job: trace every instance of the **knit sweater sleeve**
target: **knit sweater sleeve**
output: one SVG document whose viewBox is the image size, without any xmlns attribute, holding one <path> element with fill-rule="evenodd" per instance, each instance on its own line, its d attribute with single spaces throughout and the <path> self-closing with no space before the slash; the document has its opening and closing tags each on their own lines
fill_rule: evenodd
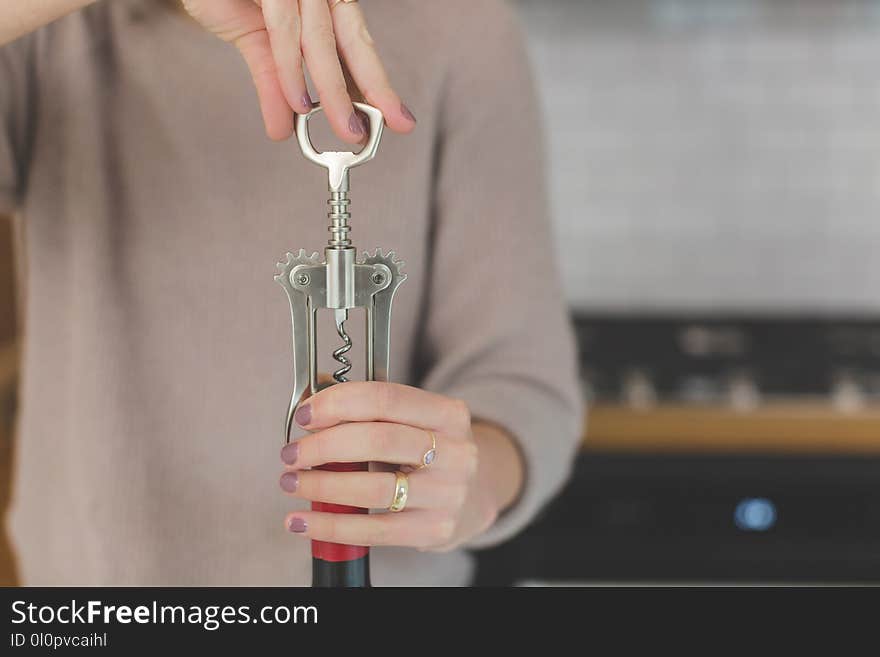
<svg viewBox="0 0 880 657">
<path fill-rule="evenodd" d="M 467 401 L 473 417 L 504 427 L 515 440 L 526 464 L 526 480 L 520 497 L 487 532 L 475 538 L 467 547 L 486 547 L 501 542 L 521 530 L 562 486 L 568 476 L 582 427 L 582 407 L 575 345 L 554 260 L 545 181 L 540 112 L 522 33 L 514 15 L 501 2 L 469 3 L 473 15 L 460 23 L 469 27 L 456 35 L 456 49 L 444 92 L 438 148 L 429 313 L 424 330 L 430 361 L 422 386 Z"/>
</svg>

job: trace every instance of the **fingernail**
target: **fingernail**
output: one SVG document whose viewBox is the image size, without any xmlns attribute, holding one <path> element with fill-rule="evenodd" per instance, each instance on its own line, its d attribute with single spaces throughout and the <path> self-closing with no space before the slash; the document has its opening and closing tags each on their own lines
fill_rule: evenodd
<svg viewBox="0 0 880 657">
<path fill-rule="evenodd" d="M 288 465 L 293 465 L 296 461 L 298 454 L 299 445 L 295 442 L 291 442 L 284 446 L 281 451 L 281 460 Z"/>
<path fill-rule="evenodd" d="M 285 492 L 292 493 L 296 492 L 298 485 L 298 475 L 294 472 L 287 472 L 282 475 L 280 479 L 280 486 Z"/>
<path fill-rule="evenodd" d="M 351 115 L 349 121 L 349 128 L 351 132 L 358 135 L 362 135 L 366 134 L 365 126 L 363 121 L 355 110 Z"/>
<path fill-rule="evenodd" d="M 304 427 L 308 425 L 311 421 L 312 416 L 310 404 L 306 404 L 306 405 L 299 407 L 295 413 L 294 418 L 295 421 L 299 426 Z"/>
<path fill-rule="evenodd" d="M 414 123 L 418 123 L 415 117 L 405 103 L 401 103 L 401 113 L 409 120 Z"/>
<path fill-rule="evenodd" d="M 310 96 L 307 92 L 302 95 L 301 101 L 305 107 L 309 109 L 309 110 L 313 109 L 314 105 L 310 97 Z"/>
<path fill-rule="evenodd" d="M 288 531 L 295 533 L 303 533 L 306 531 L 307 527 L 306 521 L 302 518 L 296 517 L 292 517 L 288 523 Z"/>
</svg>

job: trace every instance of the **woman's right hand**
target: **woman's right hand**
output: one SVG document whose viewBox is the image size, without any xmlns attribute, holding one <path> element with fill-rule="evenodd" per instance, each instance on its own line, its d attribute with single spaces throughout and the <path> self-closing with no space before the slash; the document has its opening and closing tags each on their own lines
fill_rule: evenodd
<svg viewBox="0 0 880 657">
<path fill-rule="evenodd" d="M 348 93 L 342 67 L 343 60 L 366 101 L 383 112 L 388 128 L 405 134 L 415 127 L 415 119 L 392 87 L 366 26 L 365 19 L 357 2 L 334 0 L 182 0 L 185 9 L 205 28 L 222 39 L 235 45 L 247 63 L 256 88 L 268 137 L 278 140 L 287 139 L 293 132 L 293 112 L 306 113 L 312 108 L 304 77 L 303 64 L 307 67 L 333 131 L 344 142 L 355 144 L 366 138 L 367 125 L 355 111 Z"/>
</svg>

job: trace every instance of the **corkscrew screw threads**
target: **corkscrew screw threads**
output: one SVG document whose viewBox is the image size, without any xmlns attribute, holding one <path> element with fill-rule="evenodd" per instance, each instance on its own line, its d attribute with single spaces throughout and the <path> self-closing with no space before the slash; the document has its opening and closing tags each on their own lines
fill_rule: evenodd
<svg viewBox="0 0 880 657">
<path fill-rule="evenodd" d="M 349 380 L 346 375 L 351 371 L 352 367 L 351 360 L 344 355 L 352 349 L 352 341 L 345 329 L 344 324 L 348 317 L 348 310 L 335 310 L 336 331 L 345 344 L 332 352 L 333 358 L 343 366 L 334 372 L 332 376 L 335 381 L 339 383 L 343 383 Z"/>
</svg>

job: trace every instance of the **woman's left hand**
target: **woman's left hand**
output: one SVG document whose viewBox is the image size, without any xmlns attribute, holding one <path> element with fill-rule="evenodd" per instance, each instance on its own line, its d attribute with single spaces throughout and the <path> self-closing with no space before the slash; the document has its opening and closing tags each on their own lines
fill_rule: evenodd
<svg viewBox="0 0 880 657">
<path fill-rule="evenodd" d="M 314 501 L 370 508 L 389 508 L 396 488 L 395 469 L 408 473 L 408 498 L 403 512 L 380 514 L 339 514 L 301 510 L 288 515 L 285 524 L 289 531 L 315 540 L 361 546 L 392 545 L 439 551 L 450 550 L 487 529 L 494 521 L 499 511 L 494 492 L 488 488 L 490 478 L 478 477 L 480 451 L 474 437 L 469 409 L 464 402 L 400 384 L 373 382 L 350 382 L 330 387 L 303 401 L 295 415 L 297 425 L 314 432 L 284 447 L 281 458 L 289 466 L 281 478 L 281 487 L 293 496 Z M 390 472 L 333 472 L 308 469 L 332 462 L 363 462 L 367 461 L 391 464 Z M 434 458 L 427 467 L 418 467 L 433 444 L 431 431 L 437 440 Z"/>
</svg>

